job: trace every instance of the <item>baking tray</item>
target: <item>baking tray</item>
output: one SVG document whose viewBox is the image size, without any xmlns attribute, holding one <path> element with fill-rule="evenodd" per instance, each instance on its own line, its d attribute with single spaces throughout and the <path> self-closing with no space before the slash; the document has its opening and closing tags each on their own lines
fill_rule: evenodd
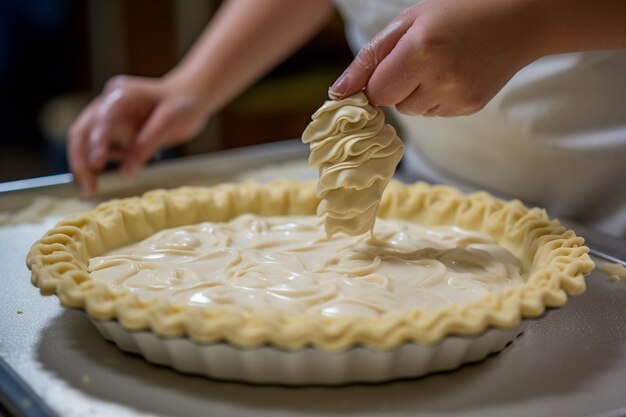
<svg viewBox="0 0 626 417">
<path fill-rule="evenodd" d="M 49 219 L 41 223 L 0 227 L 0 276 L 3 286 L 0 296 L 0 355 L 19 377 L 53 410 L 61 416 L 272 416 L 409 416 L 422 415 L 445 416 L 626 416 L 626 282 L 612 282 L 604 275 L 594 271 L 587 279 L 588 289 L 584 294 L 571 298 L 563 308 L 549 311 L 504 351 L 480 363 L 417 379 L 384 384 L 335 387 L 288 388 L 223 382 L 180 374 L 168 368 L 151 365 L 138 356 L 124 353 L 111 343 L 104 340 L 82 312 L 60 307 L 57 297 L 42 297 L 30 283 L 30 275 L 24 264 L 24 257 L 31 244 L 58 220 Z M 171 163 L 167 166 L 154 168 L 142 175 L 131 193 L 141 192 L 143 186 L 154 188 L 154 181 L 165 187 L 153 170 L 165 169 L 172 186 L 183 184 L 170 177 L 176 173 L 195 182 L 212 183 L 241 177 L 242 167 L 253 169 L 255 178 L 266 179 L 274 175 L 302 178 L 311 175 L 306 169 L 279 169 L 286 164 L 303 162 L 308 150 L 292 141 L 268 147 L 264 146 L 205 157 Z M 0 207 L 4 208 L 18 200 L 25 202 L 40 194 L 77 195 L 72 185 L 64 184 L 0 193 Z M 112 184 L 108 193 L 121 196 L 126 193 L 124 186 Z M 614 238 L 615 250 L 626 254 L 626 244 Z M 115 176 L 103 180 L 105 190 L 109 181 L 115 182 Z"/>
<path fill-rule="evenodd" d="M 92 200 L 97 201 L 138 195 L 146 191 L 157 188 L 172 188 L 184 185 L 213 185 L 221 182 L 238 180 L 243 178 L 255 179 L 244 174 L 252 172 L 264 180 L 276 175 L 276 169 L 271 170 L 278 167 L 278 172 L 288 171 L 293 172 L 290 168 L 290 163 L 302 168 L 306 165 L 305 161 L 308 155 L 308 147 L 299 140 L 288 140 L 261 145 L 216 152 L 208 154 L 163 161 L 144 169 L 136 178 L 131 181 L 113 172 L 106 173 L 100 176 L 97 196 Z M 79 188 L 74 184 L 72 175 L 68 173 L 43 177 L 0 183 L 0 212 L 17 210 L 29 204 L 36 198 L 45 194 L 57 197 L 81 197 Z M 315 178 L 315 171 L 304 168 L 297 170 L 297 174 L 308 179 Z"/>
</svg>

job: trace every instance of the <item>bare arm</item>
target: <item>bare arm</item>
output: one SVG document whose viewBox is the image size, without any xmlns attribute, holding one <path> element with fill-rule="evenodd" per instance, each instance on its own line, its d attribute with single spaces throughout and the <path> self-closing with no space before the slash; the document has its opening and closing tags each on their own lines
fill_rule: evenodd
<svg viewBox="0 0 626 417">
<path fill-rule="evenodd" d="M 315 34 L 329 17 L 333 5 L 327 0 L 235 0 L 231 0 L 225 4 L 181 63 L 165 79 L 190 83 L 207 95 L 209 112 L 212 113 L 224 105 L 245 88 Z"/>
<path fill-rule="evenodd" d="M 381 105 L 394 106 L 401 112 L 412 115 L 437 116 L 455 116 L 471 114 L 483 108 L 520 69 L 542 56 L 567 52 L 601 49 L 626 48 L 626 0 L 425 0 L 406 10 L 364 46 L 342 76 L 336 81 L 331 90 L 338 97 L 347 96 L 364 89 L 372 101 Z"/>
<path fill-rule="evenodd" d="M 329 0 L 229 0 L 223 6 L 185 58 L 170 73 L 159 79 L 123 76 L 115 77 L 108 82 L 103 91 L 80 115 L 70 129 L 68 154 L 71 169 L 85 192 L 92 193 L 96 190 L 98 174 L 110 159 L 120 159 L 123 172 L 132 175 L 160 148 L 184 142 L 197 134 L 211 116 L 243 90 L 317 32 L 330 16 L 332 5 Z"/>
<path fill-rule="evenodd" d="M 532 0 L 536 9 L 535 15 L 538 23 L 538 31 L 541 35 L 539 46 L 542 55 L 580 51 L 626 48 L 626 1 L 620 0 L 552 0 L 548 1 Z"/>
</svg>

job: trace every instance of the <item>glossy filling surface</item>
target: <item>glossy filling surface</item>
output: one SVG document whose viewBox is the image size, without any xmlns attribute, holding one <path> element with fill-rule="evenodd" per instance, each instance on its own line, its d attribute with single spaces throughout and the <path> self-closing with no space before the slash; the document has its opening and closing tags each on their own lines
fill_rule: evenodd
<svg viewBox="0 0 626 417">
<path fill-rule="evenodd" d="M 373 234 L 356 236 L 336 235 L 327 238 L 323 220 L 315 216 L 287 216 L 265 217 L 246 214 L 225 223 L 206 223 L 163 230 L 143 241 L 90 260 L 89 269 L 92 279 L 105 282 L 112 291 L 129 291 L 138 295 L 141 299 L 166 298 L 176 303 L 212 307 L 234 306 L 249 311 L 271 306 L 293 312 L 310 312 L 328 316 L 357 315 L 375 316 L 383 313 L 417 308 L 434 309 L 475 300 L 491 292 L 524 283 L 519 261 L 508 251 L 487 235 L 448 226 L 426 227 L 403 221 L 378 219 Z"/>
</svg>

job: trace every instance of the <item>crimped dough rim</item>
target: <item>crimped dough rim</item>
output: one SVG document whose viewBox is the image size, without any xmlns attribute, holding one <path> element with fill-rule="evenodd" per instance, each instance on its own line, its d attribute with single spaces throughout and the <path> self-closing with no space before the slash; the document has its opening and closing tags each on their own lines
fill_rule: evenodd
<svg viewBox="0 0 626 417">
<path fill-rule="evenodd" d="M 309 313 L 294 314 L 277 308 L 266 308 L 250 314 L 233 307 L 214 309 L 173 304 L 165 300 L 142 301 L 129 292 L 112 292 L 105 284 L 91 280 L 87 271 L 89 259 L 111 250 L 143 239 L 163 229 L 208 221 L 225 221 L 244 213 L 267 215 L 314 215 L 319 201 L 315 194 L 316 183 L 279 180 L 266 185 L 248 183 L 149 191 L 142 196 L 106 202 L 94 209 L 60 222 L 33 245 L 27 257 L 27 265 L 32 272 L 32 282 L 44 294 L 57 294 L 64 306 L 84 309 L 96 320 L 117 320 L 127 330 L 150 330 L 163 337 L 187 336 L 199 343 L 227 342 L 244 348 L 267 344 L 294 351 L 309 345 L 326 351 L 340 351 L 361 344 L 375 349 L 389 350 L 406 342 L 433 344 L 450 335 L 478 336 L 490 327 L 510 329 L 518 325 L 521 319 L 540 316 L 547 307 L 563 306 L 569 296 L 585 290 L 584 278 L 594 267 L 582 238 L 549 218 L 544 210 L 526 207 L 517 200 L 505 202 L 483 192 L 466 195 L 451 187 L 433 186 L 421 182 L 408 186 L 393 181 L 385 192 L 378 211 L 378 217 L 414 221 L 428 225 L 452 225 L 487 233 L 521 259 L 527 280 L 525 284 L 494 292 L 477 301 L 431 311 L 419 309 L 398 313 L 389 313 L 376 317 L 352 316 L 331 318 Z"/>
</svg>

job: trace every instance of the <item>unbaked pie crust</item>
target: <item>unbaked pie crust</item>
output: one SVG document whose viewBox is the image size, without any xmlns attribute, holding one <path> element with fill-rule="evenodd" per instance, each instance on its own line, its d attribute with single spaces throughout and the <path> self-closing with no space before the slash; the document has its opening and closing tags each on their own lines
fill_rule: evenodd
<svg viewBox="0 0 626 417">
<path fill-rule="evenodd" d="M 206 222 L 224 222 L 247 212 L 267 216 L 294 215 L 315 215 L 318 202 L 315 183 L 280 180 L 264 185 L 252 183 L 226 184 L 206 188 L 184 187 L 172 190 L 155 190 L 138 197 L 111 201 L 59 223 L 34 244 L 27 257 L 27 264 L 32 273 L 32 282 L 45 294 L 57 294 L 64 306 L 82 308 L 95 320 L 116 320 L 127 330 L 150 330 L 160 336 L 173 337 L 186 336 L 199 343 L 227 342 L 235 346 L 252 347 L 266 344 L 289 350 L 296 350 L 309 346 L 325 351 L 341 351 L 360 345 L 387 351 L 408 342 L 434 344 L 451 335 L 478 336 L 491 327 L 509 329 L 516 327 L 522 319 L 541 315 L 547 307 L 558 307 L 565 303 L 568 295 L 577 294 L 585 290 L 584 278 L 594 267 L 582 239 L 547 216 L 544 210 L 526 207 L 517 200 L 505 202 L 483 192 L 466 195 L 453 188 L 419 183 L 408 185 L 392 182 L 384 194 L 377 213 L 380 218 L 399 219 L 424 225 L 452 225 L 489 235 L 520 260 L 526 283 L 491 293 L 478 300 L 460 305 L 455 303 L 433 311 L 418 309 L 386 313 L 376 317 L 352 315 L 339 317 L 328 317 L 306 312 L 296 314 L 277 308 L 264 308 L 252 314 L 232 306 L 211 309 L 184 305 L 176 305 L 164 299 L 140 299 L 130 292 L 112 291 L 103 283 L 92 280 L 87 270 L 90 259 L 146 238 L 163 229 Z"/>
</svg>

